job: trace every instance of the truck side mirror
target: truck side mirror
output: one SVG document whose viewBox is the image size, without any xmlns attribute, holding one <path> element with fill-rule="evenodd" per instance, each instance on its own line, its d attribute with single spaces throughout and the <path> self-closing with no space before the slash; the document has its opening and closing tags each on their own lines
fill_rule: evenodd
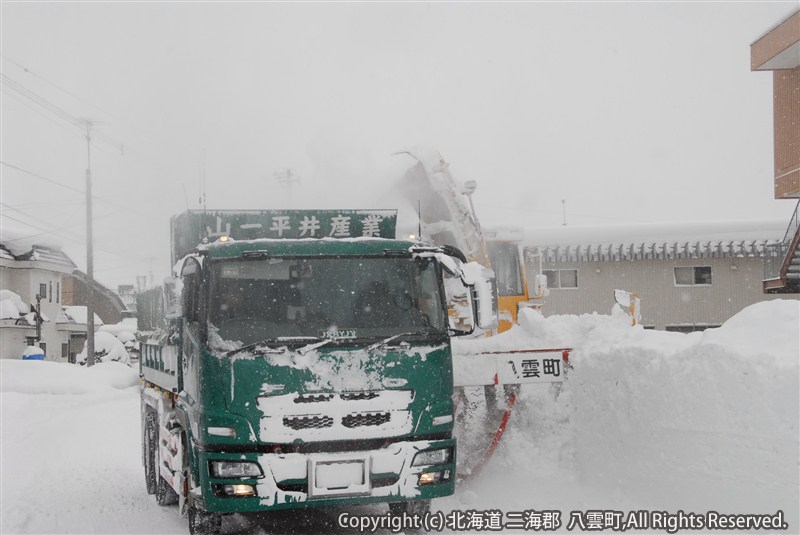
<svg viewBox="0 0 800 535">
<path fill-rule="evenodd" d="M 494 271 L 475 262 L 462 262 L 463 256 L 441 254 L 437 255 L 445 276 L 445 291 L 448 302 L 448 312 L 451 330 L 458 335 L 463 335 L 472 333 L 476 327 L 485 330 L 491 330 L 496 328 L 498 324 L 497 311 L 497 296 Z"/>
<path fill-rule="evenodd" d="M 472 288 L 464 283 L 462 277 L 458 274 L 452 273 L 447 270 L 443 270 L 445 295 L 447 302 L 447 308 L 449 329 L 452 335 L 459 336 L 470 334 L 475 330 L 475 309 L 473 303 L 472 292 Z"/>
<path fill-rule="evenodd" d="M 491 330 L 496 328 L 498 324 L 497 309 L 497 296 L 494 271 L 475 262 L 470 262 L 461 266 L 464 281 L 471 289 L 472 304 L 477 326 L 484 330 Z"/>
</svg>

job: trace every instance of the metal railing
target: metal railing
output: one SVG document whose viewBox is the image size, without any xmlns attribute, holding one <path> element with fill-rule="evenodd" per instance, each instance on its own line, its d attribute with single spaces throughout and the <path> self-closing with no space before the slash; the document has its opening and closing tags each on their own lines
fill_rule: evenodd
<svg viewBox="0 0 800 535">
<path fill-rule="evenodd" d="M 787 255 L 793 253 L 789 250 L 793 239 L 800 225 L 800 198 L 791 217 L 785 233 L 780 243 L 764 245 L 764 280 L 779 279 L 782 266 Z"/>
</svg>

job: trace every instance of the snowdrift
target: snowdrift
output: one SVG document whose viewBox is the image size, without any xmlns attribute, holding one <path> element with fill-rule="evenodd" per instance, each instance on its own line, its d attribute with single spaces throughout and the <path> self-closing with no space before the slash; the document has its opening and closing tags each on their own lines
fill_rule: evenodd
<svg viewBox="0 0 800 535">
<path fill-rule="evenodd" d="M 774 514 L 777 509 L 785 510 L 792 534 L 800 532 L 798 520 L 800 365 L 800 301 L 777 300 L 751 305 L 717 329 L 688 334 L 654 331 L 630 326 L 630 318 L 622 314 L 545 317 L 533 310 L 523 310 L 519 326 L 493 339 L 457 343 L 480 345 L 482 350 L 553 347 L 572 347 L 572 368 L 562 388 L 525 385 L 505 441 L 492 461 L 494 469 L 471 488 L 483 509 L 494 494 L 499 507 L 551 507 L 568 512 L 570 508 L 650 509 Z"/>
<path fill-rule="evenodd" d="M 84 394 L 111 389 L 124 389 L 139 384 L 138 370 L 119 362 L 101 362 L 90 368 L 64 363 L 45 361 L 29 361 L 2 359 L 0 363 L 0 392 L 6 393 L 11 392 L 26 394 Z"/>
</svg>

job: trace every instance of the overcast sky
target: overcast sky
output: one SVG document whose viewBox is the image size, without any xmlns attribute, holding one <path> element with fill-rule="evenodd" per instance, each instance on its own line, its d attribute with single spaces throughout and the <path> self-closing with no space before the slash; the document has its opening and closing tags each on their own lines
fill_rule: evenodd
<svg viewBox="0 0 800 535">
<path fill-rule="evenodd" d="M 401 222 L 411 214 L 392 192 L 390 181 L 408 161 L 392 153 L 423 142 L 441 151 L 456 179 L 478 181 L 474 202 L 483 224 L 549 227 L 562 225 L 562 199 L 566 199 L 568 225 L 637 224 L 647 222 L 788 219 L 796 203 L 773 200 L 772 73 L 750 71 L 749 44 L 798 7 L 797 2 L 707 3 L 303 3 L 14 3 L 2 2 L 2 226 L 15 225 L 60 241 L 79 266 L 85 270 L 84 183 L 88 148 L 81 128 L 70 124 L 64 115 L 96 120 L 99 133 L 91 145 L 95 207 L 95 277 L 114 288 L 152 270 L 157 280 L 169 273 L 169 216 L 197 206 L 204 176 L 208 208 L 401 208 Z M 301 179 L 290 191 L 278 186 L 273 173 L 289 168 Z"/>
</svg>

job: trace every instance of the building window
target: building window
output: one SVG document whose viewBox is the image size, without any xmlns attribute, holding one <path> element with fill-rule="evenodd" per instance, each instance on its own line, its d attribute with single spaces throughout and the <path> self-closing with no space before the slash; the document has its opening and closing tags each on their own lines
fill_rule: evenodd
<svg viewBox="0 0 800 535">
<path fill-rule="evenodd" d="M 712 271 L 711 266 L 690 266 L 686 267 L 674 267 L 674 280 L 676 286 L 710 286 L 712 283 Z"/>
<path fill-rule="evenodd" d="M 685 333 L 698 332 L 703 331 L 710 328 L 717 328 L 721 325 L 703 324 L 692 324 L 690 325 L 669 325 L 665 326 L 665 330 L 669 332 L 676 332 Z"/>
<path fill-rule="evenodd" d="M 58 280 L 56 283 L 56 303 L 60 303 L 60 283 Z"/>
<path fill-rule="evenodd" d="M 547 277 L 547 284 L 550 289 L 578 289 L 578 274 L 577 269 L 560 269 L 558 270 L 543 270 L 543 274 Z"/>
<path fill-rule="evenodd" d="M 47 284 L 45 283 L 40 283 L 39 286 L 39 291 L 38 295 L 44 300 L 47 296 Z"/>
<path fill-rule="evenodd" d="M 53 293 L 53 284 L 51 280 L 49 283 L 49 287 L 48 302 L 52 303 Z"/>
</svg>

